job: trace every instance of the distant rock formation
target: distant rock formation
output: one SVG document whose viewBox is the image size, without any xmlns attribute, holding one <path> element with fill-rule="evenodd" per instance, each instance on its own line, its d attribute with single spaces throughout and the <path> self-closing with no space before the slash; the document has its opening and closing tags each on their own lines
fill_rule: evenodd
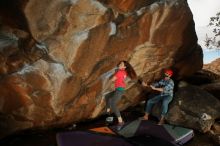
<svg viewBox="0 0 220 146">
<path fill-rule="evenodd" d="M 193 17 L 186 0 L 166 0 L 162 1 L 158 0 L 131 0 L 127 1 L 117 0 L 70 0 L 48 1 L 31 0 L 25 1 L 4 0 L 0 2 L 0 31 L 4 34 L 0 41 L 4 45 L 0 46 L 0 76 L 0 138 L 16 131 L 31 128 L 43 128 L 47 127 L 60 126 L 96 117 L 103 113 L 103 109 L 99 110 L 97 114 L 93 114 L 98 105 L 103 95 L 103 90 L 107 91 L 111 88 L 105 86 L 106 76 L 111 69 L 121 60 L 128 60 L 134 67 L 139 77 L 146 81 L 151 82 L 161 77 L 161 71 L 165 68 L 173 68 L 175 72 L 175 79 L 180 79 L 189 76 L 202 68 L 202 52 L 201 47 L 197 45 L 197 37 L 195 31 Z M 126 94 L 120 104 L 120 109 L 124 109 L 129 106 L 137 104 L 140 90 L 133 81 L 128 86 Z M 6 36 L 15 36 L 8 40 Z M 46 47 L 41 47 L 43 43 Z"/>
<path fill-rule="evenodd" d="M 216 74 L 220 75 L 220 58 L 217 59 L 212 62 L 208 64 L 204 64 L 203 67 L 203 69 L 208 70 Z"/>
</svg>

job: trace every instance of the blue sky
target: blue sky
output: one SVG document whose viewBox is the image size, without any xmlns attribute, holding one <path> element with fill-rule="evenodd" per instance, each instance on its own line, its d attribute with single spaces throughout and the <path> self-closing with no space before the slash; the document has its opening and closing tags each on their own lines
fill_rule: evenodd
<svg viewBox="0 0 220 146">
<path fill-rule="evenodd" d="M 207 50 L 205 50 L 203 51 L 204 55 L 204 60 L 203 58 L 204 64 L 211 63 L 211 61 L 216 60 L 214 59 L 220 58 L 220 50 L 211 51 Z"/>
<path fill-rule="evenodd" d="M 220 51 L 211 51 L 207 50 L 204 44 L 205 36 L 206 34 L 211 35 L 212 35 L 212 30 L 206 26 L 209 24 L 210 17 L 215 16 L 218 11 L 219 13 L 220 9 L 220 0 L 187 0 L 190 8 L 193 14 L 193 18 L 195 22 L 195 27 L 198 38 L 198 42 L 201 46 L 203 48 L 204 56 L 204 64 L 209 63 L 217 58 L 220 58 Z"/>
</svg>

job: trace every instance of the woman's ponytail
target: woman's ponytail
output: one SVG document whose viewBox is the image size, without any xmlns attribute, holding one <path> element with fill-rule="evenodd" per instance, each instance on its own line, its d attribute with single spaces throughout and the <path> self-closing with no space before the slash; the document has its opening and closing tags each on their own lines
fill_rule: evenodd
<svg viewBox="0 0 220 146">
<path fill-rule="evenodd" d="M 123 62 L 126 67 L 125 69 L 128 75 L 131 79 L 137 79 L 137 76 L 135 71 L 129 62 L 123 60 L 123 61 L 121 61 L 117 64 L 119 65 L 121 62 Z"/>
</svg>

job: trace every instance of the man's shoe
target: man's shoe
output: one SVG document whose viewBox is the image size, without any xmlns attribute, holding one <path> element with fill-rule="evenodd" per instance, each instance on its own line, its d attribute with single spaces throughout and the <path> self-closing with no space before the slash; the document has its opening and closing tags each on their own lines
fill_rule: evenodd
<svg viewBox="0 0 220 146">
<path fill-rule="evenodd" d="M 144 116 L 142 117 L 140 117 L 139 120 L 148 120 L 148 117 Z"/>
<path fill-rule="evenodd" d="M 166 122 L 165 121 L 164 119 L 160 119 L 160 122 L 159 120 L 158 125 L 162 125 Z"/>
</svg>

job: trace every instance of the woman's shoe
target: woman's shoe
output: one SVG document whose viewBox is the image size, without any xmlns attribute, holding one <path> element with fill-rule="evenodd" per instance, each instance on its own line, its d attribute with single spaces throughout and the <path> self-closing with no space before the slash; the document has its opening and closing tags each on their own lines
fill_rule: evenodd
<svg viewBox="0 0 220 146">
<path fill-rule="evenodd" d="M 148 120 L 148 117 L 144 116 L 139 118 L 141 120 Z"/>
<path fill-rule="evenodd" d="M 121 123 L 118 123 L 116 128 L 118 132 L 119 131 L 123 128 L 123 127 L 125 123 L 123 122 L 119 122 Z"/>
<path fill-rule="evenodd" d="M 106 122 L 109 123 L 113 123 L 114 119 L 114 117 L 113 116 L 109 116 L 106 118 Z"/>
</svg>

